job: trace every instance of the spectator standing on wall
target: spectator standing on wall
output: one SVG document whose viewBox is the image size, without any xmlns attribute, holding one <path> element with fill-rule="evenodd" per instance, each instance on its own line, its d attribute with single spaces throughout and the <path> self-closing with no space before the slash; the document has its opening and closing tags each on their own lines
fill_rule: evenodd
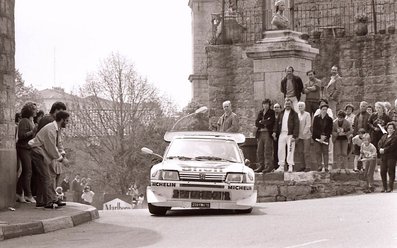
<svg viewBox="0 0 397 248">
<path fill-rule="evenodd" d="M 354 130 L 353 126 L 355 117 L 355 114 L 353 113 L 354 109 L 354 107 L 352 104 L 348 103 L 345 107 L 345 111 L 346 115 L 345 119 L 350 123 L 352 130 L 351 134 L 348 136 L 348 140 L 347 159 L 347 166 L 349 167 L 352 165 L 354 165 L 354 161 L 353 163 L 350 161 L 354 160 L 352 153 L 352 141 Z"/>
<path fill-rule="evenodd" d="M 298 106 L 299 128 L 299 134 L 298 139 L 296 143 L 296 150 L 298 154 L 301 154 L 302 158 L 302 164 L 301 168 L 296 168 L 296 171 L 310 171 L 311 169 L 310 163 L 311 161 L 310 151 L 311 137 L 312 136 L 311 131 L 312 122 L 311 117 L 309 112 L 305 111 L 305 103 L 303 102 L 298 102 Z"/>
<path fill-rule="evenodd" d="M 381 157 L 381 161 L 382 161 L 380 174 L 382 179 L 383 189 L 381 192 L 392 192 L 394 187 L 395 176 L 395 172 L 397 157 L 397 143 L 396 126 L 393 122 L 389 122 L 386 126 L 387 133 L 383 135 L 378 144 L 379 152 Z M 389 183 L 387 183 L 387 175 L 389 175 Z"/>
<path fill-rule="evenodd" d="M 385 109 L 384 105 L 380 102 L 376 102 L 375 105 L 375 113 L 372 114 L 369 119 L 368 124 L 369 125 L 372 144 L 377 148 L 378 158 L 380 155 L 378 147 L 378 143 L 382 136 L 384 135 L 387 123 L 390 122 L 390 117 L 385 113 Z"/>
<path fill-rule="evenodd" d="M 268 99 L 265 99 L 262 103 L 262 110 L 260 110 L 254 125 L 257 127 L 256 136 L 257 142 L 257 160 L 260 166 L 260 167 L 255 170 L 255 172 L 271 172 L 273 168 L 273 157 L 272 159 L 273 151 L 273 145 L 272 134 L 274 126 L 275 120 L 275 112 L 270 107 L 272 102 Z"/>
<path fill-rule="evenodd" d="M 285 99 L 290 99 L 292 103 L 292 108 L 293 108 L 295 112 L 299 110 L 297 104 L 300 100 L 301 95 L 303 92 L 303 84 L 301 78 L 298 76 L 294 75 L 294 69 L 291 65 L 286 68 L 286 76 L 282 79 L 281 84 L 281 93 L 283 93 Z"/>
<path fill-rule="evenodd" d="M 292 172 L 295 163 L 294 160 L 295 142 L 299 135 L 299 118 L 297 112 L 294 111 L 292 107 L 292 100 L 286 97 L 285 102 L 285 109 L 281 113 L 278 121 L 274 127 L 274 131 L 272 135 L 274 139 L 277 133 L 280 133 L 278 147 L 278 153 L 279 167 L 276 171 L 284 172 L 285 161 L 287 157 L 288 168 L 288 172 Z"/>
<path fill-rule="evenodd" d="M 22 119 L 21 119 L 18 125 L 18 140 L 16 144 L 17 156 L 21 163 L 22 168 L 22 172 L 17 182 L 17 201 L 22 202 L 26 202 L 37 203 L 33 197 L 31 189 L 32 167 L 32 153 L 31 148 L 28 143 L 29 140 L 33 139 L 34 135 L 34 126 L 33 119 L 37 113 L 37 104 L 32 102 L 28 102 L 22 107 L 21 114 Z"/>
<path fill-rule="evenodd" d="M 364 132 L 369 132 L 368 120 L 369 120 L 370 115 L 367 111 L 368 103 L 364 101 L 363 101 L 361 102 L 360 103 L 360 112 L 354 117 L 353 126 L 353 135 L 357 135 L 358 134 L 358 130 L 363 129 L 366 131 Z"/>
<path fill-rule="evenodd" d="M 329 143 L 332 131 L 333 125 L 333 121 L 331 117 L 327 114 L 327 110 L 329 109 L 328 105 L 324 103 L 320 105 L 320 114 L 314 116 L 313 121 L 313 130 L 312 139 L 314 140 L 314 144 L 317 164 L 319 173 L 325 168 L 325 173 L 329 171 L 328 163 L 329 159 L 328 160 L 329 152 Z M 324 163 L 324 168 L 322 165 L 322 160 Z"/>
<path fill-rule="evenodd" d="M 238 118 L 236 114 L 232 112 L 231 103 L 230 101 L 226 101 L 221 105 L 223 105 L 224 113 L 219 119 L 217 123 L 218 129 L 217 127 L 217 131 L 224 132 L 238 132 L 240 127 L 239 128 L 239 123 Z"/>
<path fill-rule="evenodd" d="M 391 120 L 392 121 L 396 124 L 394 125 L 397 125 L 397 98 L 394 103 L 394 108 L 392 108 L 389 112 L 389 117 Z"/>
<path fill-rule="evenodd" d="M 388 116 L 390 112 L 390 111 L 392 108 L 391 104 L 389 103 L 391 102 L 385 101 L 387 102 L 383 102 L 383 104 L 385 107 L 385 112 Z"/>
<path fill-rule="evenodd" d="M 277 170 L 279 166 L 278 163 L 278 145 L 279 137 L 280 133 L 276 133 L 276 135 L 271 137 L 273 137 L 273 165 L 275 170 Z M 279 103 L 275 103 L 273 107 L 275 114 L 275 124 L 278 123 L 279 118 L 282 110 L 281 106 Z"/>
<path fill-rule="evenodd" d="M 328 157 L 328 164 L 331 168 L 334 162 L 334 145 L 331 138 L 330 140 L 329 138 L 328 145 L 329 152 Z M 325 105 L 327 105 L 328 107 L 326 111 L 327 111 L 327 115 L 332 119 L 334 119 L 334 114 L 330 108 L 329 109 L 328 100 L 324 99 L 320 99 L 320 106 Z M 321 109 L 317 109 L 319 110 L 316 110 L 315 115 L 314 113 L 315 116 L 320 114 L 321 113 Z"/>
<path fill-rule="evenodd" d="M 335 163 L 338 168 L 338 172 L 339 174 L 343 168 L 347 174 L 348 173 L 351 172 L 346 168 L 347 162 L 348 142 L 348 138 L 352 132 L 351 124 L 345 119 L 346 115 L 344 111 L 340 110 L 337 115 L 337 119 L 335 120 L 333 124 L 332 137 L 334 145 L 334 149 Z"/>
<path fill-rule="evenodd" d="M 334 65 L 331 69 L 331 78 L 329 82 L 325 87 L 325 94 L 328 99 L 329 105 L 333 113 L 337 113 L 338 106 L 340 99 L 342 83 L 342 78 L 338 73 L 338 67 Z"/>
<path fill-rule="evenodd" d="M 370 135 L 366 132 L 363 136 L 363 141 L 361 145 L 360 152 L 360 161 L 361 159 L 364 165 L 365 169 L 365 171 L 364 175 L 366 182 L 366 186 L 365 193 L 369 193 L 374 192 L 374 173 L 376 164 L 376 160 L 377 154 L 376 149 L 374 145 L 370 143 Z"/>
<path fill-rule="evenodd" d="M 363 137 L 366 133 L 365 129 L 361 128 L 358 130 L 358 134 L 353 137 L 352 140 L 353 147 L 354 161 L 353 163 L 354 167 L 353 171 L 357 172 L 361 171 L 363 168 L 363 164 L 361 160 L 360 159 L 360 152 L 361 146 L 363 142 Z"/>
<path fill-rule="evenodd" d="M 306 99 L 305 104 L 306 102 L 306 111 L 309 112 L 311 116 L 313 116 L 315 112 L 319 107 L 320 94 L 321 90 L 321 80 L 317 79 L 315 76 L 315 70 L 311 70 L 306 73 L 309 79 L 306 83 L 304 88 L 304 92 L 306 95 Z"/>
</svg>

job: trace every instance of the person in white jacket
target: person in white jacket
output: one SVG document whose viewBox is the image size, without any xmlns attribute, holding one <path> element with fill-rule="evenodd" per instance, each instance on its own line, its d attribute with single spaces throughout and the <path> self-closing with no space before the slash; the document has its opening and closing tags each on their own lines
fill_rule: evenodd
<svg viewBox="0 0 397 248">
<path fill-rule="evenodd" d="M 311 169 L 310 162 L 311 160 L 310 155 L 311 133 L 311 117 L 309 112 L 305 111 L 306 106 L 304 102 L 298 102 L 298 115 L 300 124 L 299 125 L 299 134 L 298 139 L 296 145 L 296 149 L 298 154 L 303 154 L 302 157 L 302 165 L 298 168 L 296 168 L 296 171 L 310 171 Z"/>
</svg>

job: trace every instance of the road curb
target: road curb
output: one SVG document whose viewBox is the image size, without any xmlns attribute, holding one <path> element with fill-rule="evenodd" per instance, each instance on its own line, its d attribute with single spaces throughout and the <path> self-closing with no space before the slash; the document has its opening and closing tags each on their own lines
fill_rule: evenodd
<svg viewBox="0 0 397 248">
<path fill-rule="evenodd" d="M 15 238 L 24 236 L 47 233 L 50 232 L 63 229 L 70 228 L 99 218 L 99 214 L 97 208 L 91 207 L 83 210 L 79 210 L 79 212 L 70 216 L 64 216 L 27 223 L 4 225 L 0 225 L 0 241 L 3 240 Z"/>
</svg>

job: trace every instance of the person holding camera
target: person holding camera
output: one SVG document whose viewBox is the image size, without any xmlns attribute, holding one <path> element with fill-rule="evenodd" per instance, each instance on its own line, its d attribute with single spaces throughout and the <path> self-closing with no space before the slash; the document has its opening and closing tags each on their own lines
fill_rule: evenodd
<svg viewBox="0 0 397 248">
<path fill-rule="evenodd" d="M 275 120 L 275 114 L 274 110 L 270 109 L 271 103 L 270 99 L 266 99 L 262 101 L 262 110 L 260 110 L 254 125 L 257 127 L 256 136 L 257 142 L 257 160 L 260 167 L 255 170 L 255 172 L 271 172 L 273 168 L 273 158 L 272 154 L 273 148 L 272 131 L 274 126 Z"/>
</svg>

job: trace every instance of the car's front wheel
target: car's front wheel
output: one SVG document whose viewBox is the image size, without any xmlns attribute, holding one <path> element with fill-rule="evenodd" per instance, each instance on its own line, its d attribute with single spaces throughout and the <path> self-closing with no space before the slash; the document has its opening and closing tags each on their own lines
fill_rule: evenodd
<svg viewBox="0 0 397 248">
<path fill-rule="evenodd" d="M 168 207 L 159 207 L 154 205 L 150 203 L 148 203 L 148 208 L 150 213 L 154 215 L 162 216 L 166 215 L 167 210 L 171 209 Z"/>
</svg>

